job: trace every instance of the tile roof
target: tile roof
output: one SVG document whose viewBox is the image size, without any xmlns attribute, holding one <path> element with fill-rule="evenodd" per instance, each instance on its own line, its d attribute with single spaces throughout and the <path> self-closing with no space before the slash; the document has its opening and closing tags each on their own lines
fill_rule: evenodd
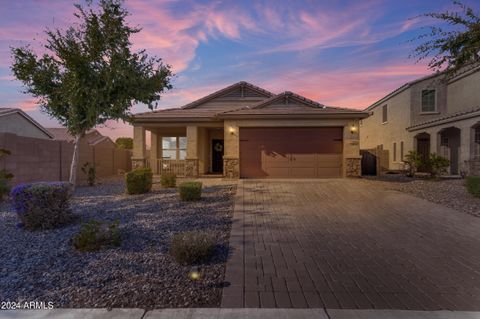
<svg viewBox="0 0 480 319">
<path fill-rule="evenodd" d="M 240 85 L 251 88 L 263 90 L 246 82 L 240 82 L 216 92 L 180 108 L 173 108 L 138 114 L 133 117 L 137 120 L 144 121 L 173 121 L 177 120 L 184 121 L 188 119 L 196 121 L 200 120 L 217 121 L 229 117 L 254 115 L 265 115 L 279 116 L 296 115 L 300 116 L 319 115 L 350 114 L 360 115 L 365 118 L 368 113 L 363 111 L 352 109 L 329 106 L 324 105 L 302 96 L 289 91 L 276 95 L 266 91 L 271 96 L 267 99 L 254 101 L 243 101 L 239 100 L 235 105 L 222 106 L 222 108 L 209 108 L 197 107 L 201 104 L 209 101 L 216 97 L 222 96 Z M 283 99 L 287 99 L 292 103 L 287 105 L 274 105 Z"/>
<path fill-rule="evenodd" d="M 443 124 L 462 119 L 476 116 L 480 116 L 480 106 L 466 110 L 463 110 L 455 113 L 447 114 L 444 116 L 417 124 L 407 127 L 407 130 L 412 131 L 423 128 L 438 125 Z"/>
</svg>

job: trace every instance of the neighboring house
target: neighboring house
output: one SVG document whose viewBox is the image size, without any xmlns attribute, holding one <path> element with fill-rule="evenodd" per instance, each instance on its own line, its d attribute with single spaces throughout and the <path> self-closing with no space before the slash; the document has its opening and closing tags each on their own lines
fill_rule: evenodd
<svg viewBox="0 0 480 319">
<path fill-rule="evenodd" d="M 476 66 L 465 70 L 448 80 L 444 80 L 443 74 L 435 74 L 408 83 L 404 85 L 368 107 L 365 111 L 371 112 L 371 116 L 363 120 L 360 125 L 362 131 L 360 144 L 362 149 L 377 155 L 379 162 L 377 166 L 381 171 L 405 169 L 403 161 L 408 151 L 415 150 L 424 158 L 428 157 L 430 153 L 436 153 L 449 159 L 450 163 L 449 174 L 455 175 L 460 174 L 462 170 L 470 170 L 471 174 L 480 175 L 480 67 Z"/>
<path fill-rule="evenodd" d="M 48 130 L 43 127 L 37 122 L 23 111 L 17 108 L 0 108 L 0 133 L 12 133 L 21 136 L 38 138 L 47 139 L 52 139 L 53 137 Z"/>
<path fill-rule="evenodd" d="M 285 92 L 277 95 L 246 82 L 239 82 L 179 108 L 136 114 L 133 121 L 134 129 L 134 145 L 132 162 L 134 167 L 149 165 L 155 173 L 173 172 L 185 176 L 196 176 L 210 173 L 232 178 L 244 177 L 261 178 L 276 177 L 291 178 L 340 177 L 360 175 L 359 131 L 358 121 L 368 116 L 368 112 L 336 107 L 328 107 L 291 92 Z M 150 159 L 145 156 L 145 130 L 151 131 L 151 146 Z"/>
<path fill-rule="evenodd" d="M 92 129 L 87 132 L 84 137 L 82 137 L 81 141 L 86 143 L 92 146 L 98 146 L 110 148 L 116 148 L 116 144 L 108 137 L 103 135 L 95 129 Z M 61 140 L 69 142 L 73 142 L 75 137 L 71 135 L 66 128 L 48 128 L 47 130 L 52 134 L 55 140 Z"/>
</svg>

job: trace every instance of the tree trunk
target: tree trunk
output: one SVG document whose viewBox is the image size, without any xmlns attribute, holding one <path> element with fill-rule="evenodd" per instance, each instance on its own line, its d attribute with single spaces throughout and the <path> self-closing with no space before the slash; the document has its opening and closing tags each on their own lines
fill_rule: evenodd
<svg viewBox="0 0 480 319">
<path fill-rule="evenodd" d="M 75 136 L 74 145 L 73 156 L 71 164 L 69 183 L 70 181 L 72 191 L 74 191 L 76 186 L 77 169 L 77 165 L 79 157 L 79 147 L 81 135 L 79 134 Z"/>
</svg>

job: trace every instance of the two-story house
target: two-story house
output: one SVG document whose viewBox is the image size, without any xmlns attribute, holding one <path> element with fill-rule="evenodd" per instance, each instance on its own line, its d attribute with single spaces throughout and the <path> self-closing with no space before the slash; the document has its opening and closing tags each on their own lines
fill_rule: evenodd
<svg viewBox="0 0 480 319">
<path fill-rule="evenodd" d="M 439 73 L 410 82 L 397 89 L 365 109 L 372 114 L 361 122 L 360 146 L 363 151 L 375 154 L 377 158 L 377 173 L 404 169 L 403 161 L 409 150 L 416 150 L 424 159 L 431 153 L 436 153 L 450 160 L 449 174 L 457 175 L 466 170 L 471 174 L 480 175 L 480 65 L 463 70 L 453 77 L 446 80 L 443 73 Z"/>
</svg>

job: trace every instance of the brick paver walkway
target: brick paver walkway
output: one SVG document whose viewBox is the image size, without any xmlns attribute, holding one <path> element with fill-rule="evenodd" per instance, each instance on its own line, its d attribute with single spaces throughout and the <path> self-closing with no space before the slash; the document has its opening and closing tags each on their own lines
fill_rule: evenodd
<svg viewBox="0 0 480 319">
<path fill-rule="evenodd" d="M 388 191 L 360 180 L 337 179 L 331 180 L 258 181 L 254 180 L 240 181 L 236 201 L 231 237 L 231 255 L 227 264 L 225 281 L 231 284 L 223 290 L 222 307 L 295 307 L 358 308 L 434 310 L 440 309 L 461 310 L 480 310 L 480 219 L 400 192 Z"/>
</svg>

